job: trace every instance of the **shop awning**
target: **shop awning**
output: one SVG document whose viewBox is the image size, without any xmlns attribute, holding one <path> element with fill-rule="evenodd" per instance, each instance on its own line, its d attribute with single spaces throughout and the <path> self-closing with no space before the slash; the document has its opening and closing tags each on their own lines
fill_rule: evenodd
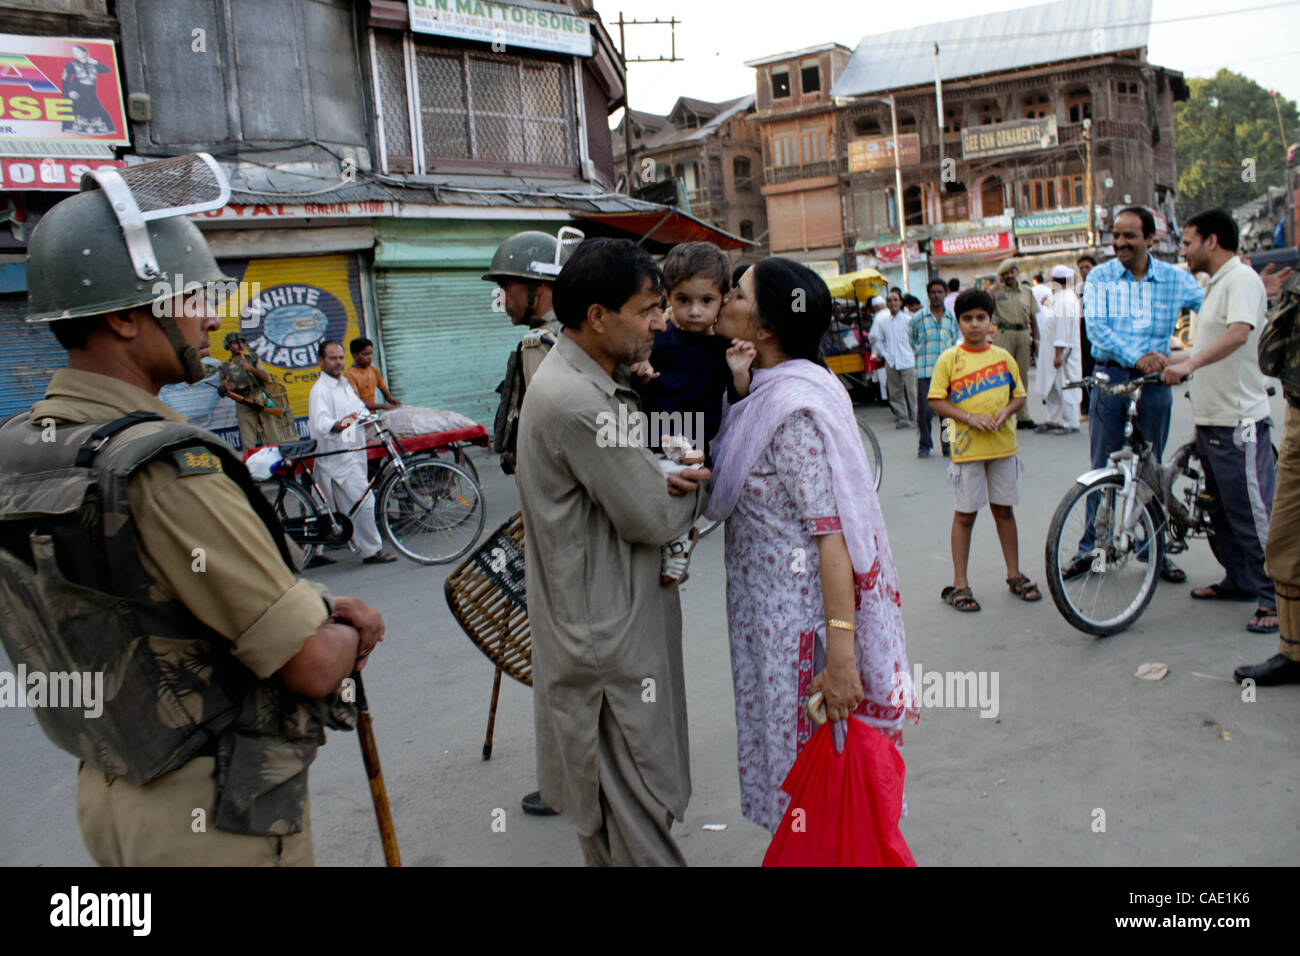
<svg viewBox="0 0 1300 956">
<path fill-rule="evenodd" d="M 676 244 L 693 241 L 710 242 L 725 250 L 752 248 L 757 244 L 725 232 L 673 207 L 658 206 L 651 209 L 614 212 L 588 212 L 573 210 L 573 216 L 588 237 L 600 235 L 636 239 L 652 253 L 666 252 Z"/>
</svg>

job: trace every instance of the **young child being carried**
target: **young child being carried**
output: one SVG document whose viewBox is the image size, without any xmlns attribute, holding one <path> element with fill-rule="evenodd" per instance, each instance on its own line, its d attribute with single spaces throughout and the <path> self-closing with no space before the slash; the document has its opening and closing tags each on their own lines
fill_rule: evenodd
<svg viewBox="0 0 1300 956">
<path fill-rule="evenodd" d="M 948 421 L 952 465 L 948 468 L 956 499 L 951 541 L 954 570 L 953 585 L 943 588 L 940 597 L 958 611 L 972 612 L 981 610 L 972 594 L 967 575 L 972 530 L 979 510 L 988 503 L 993 515 L 1007 571 L 1006 582 L 1012 593 L 1026 602 L 1042 599 L 1038 587 L 1021 573 L 1018 563 L 1018 532 L 1012 507 L 1018 503 L 1019 458 L 1014 416 L 1027 399 L 1017 364 L 1008 351 L 990 343 L 991 317 L 996 304 L 986 291 L 969 289 L 959 294 L 953 306 L 964 342 L 941 353 L 934 367 L 928 398 L 931 409 Z"/>
<path fill-rule="evenodd" d="M 665 423 L 680 423 L 682 430 L 670 441 L 660 440 L 659 447 L 666 454 L 665 470 L 678 469 L 704 452 L 720 427 L 724 393 L 733 404 L 748 394 L 753 348 L 749 343 L 735 344 L 712 333 L 725 294 L 729 291 L 731 269 L 722 250 L 708 242 L 690 242 L 673 247 L 663 265 L 669 302 L 668 329 L 658 334 L 649 361 L 633 369 L 638 378 L 642 409 L 663 433 Z M 699 534 L 693 527 L 688 533 L 664 545 L 660 580 L 667 586 L 685 580 L 690 555 Z"/>
</svg>

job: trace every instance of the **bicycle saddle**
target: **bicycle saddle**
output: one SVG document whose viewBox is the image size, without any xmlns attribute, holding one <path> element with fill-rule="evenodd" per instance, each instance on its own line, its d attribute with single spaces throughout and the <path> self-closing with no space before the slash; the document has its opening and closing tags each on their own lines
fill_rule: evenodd
<svg viewBox="0 0 1300 956">
<path fill-rule="evenodd" d="M 317 441 L 312 439 L 295 442 L 280 444 L 278 447 L 282 457 L 286 459 L 302 457 L 312 454 L 317 449 Z"/>
</svg>

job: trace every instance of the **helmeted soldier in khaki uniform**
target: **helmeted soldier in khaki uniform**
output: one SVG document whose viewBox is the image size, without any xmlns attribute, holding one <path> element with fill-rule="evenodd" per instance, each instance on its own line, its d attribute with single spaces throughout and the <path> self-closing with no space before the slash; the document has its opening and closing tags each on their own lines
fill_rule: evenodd
<svg viewBox="0 0 1300 956">
<path fill-rule="evenodd" d="M 995 343 L 1011 353 L 1020 370 L 1022 387 L 1028 392 L 1028 378 L 1034 346 L 1033 333 L 1037 308 L 1030 290 L 1018 283 L 1018 269 L 1013 260 L 1007 258 L 998 267 L 999 283 L 995 289 L 989 289 L 995 303 L 993 322 L 996 328 Z M 1017 429 L 1034 428 L 1035 422 L 1029 417 L 1027 402 L 1017 413 Z"/>
<path fill-rule="evenodd" d="M 35 229 L 29 247 L 30 322 L 48 322 L 69 356 L 40 403 L 0 425 L 0 612 L 7 621 L 0 634 L 12 663 L 30 672 L 102 674 L 102 714 L 52 706 L 34 711 L 47 737 L 79 759 L 77 814 L 86 848 L 99 865 L 283 865 L 312 863 L 307 772 L 328 727 L 345 728 L 355 724 L 355 708 L 338 691 L 345 678 L 363 663 L 384 631 L 379 614 L 355 598 L 334 597 L 294 575 L 292 549 L 243 465 L 215 435 L 193 426 L 156 396 L 169 383 L 201 380 L 209 333 L 221 325 L 203 293 L 203 284 L 224 281 L 198 228 L 186 218 L 155 218 L 144 224 L 126 171 L 91 174 L 100 186 L 57 204 Z M 159 179 L 197 157 L 180 157 L 134 168 Z M 202 157 L 218 184 L 225 203 L 224 177 L 210 157 Z"/>
<path fill-rule="evenodd" d="M 520 232 L 510 237 L 499 246 L 483 279 L 498 284 L 502 305 L 513 324 L 530 326 L 508 361 L 505 377 L 496 389 L 501 398 L 494 421 L 493 450 L 499 454 L 503 471 L 509 475 L 515 473 L 518 424 L 524 393 L 543 360 L 557 341 L 561 328 L 552 304 L 552 286 L 570 252 L 584 238 L 581 232 L 570 227 L 562 227 L 558 238 L 539 231 Z M 542 800 L 538 791 L 523 797 L 522 809 L 533 815 L 551 815 L 555 813 Z"/>
<path fill-rule="evenodd" d="M 246 341 L 239 332 L 227 333 L 223 343 L 232 356 L 227 362 L 221 363 L 219 393 L 224 397 L 228 395 L 234 398 L 242 451 L 246 453 L 259 446 L 289 442 L 297 440 L 283 386 L 275 382 L 261 366 L 257 356 L 249 352 Z"/>
</svg>

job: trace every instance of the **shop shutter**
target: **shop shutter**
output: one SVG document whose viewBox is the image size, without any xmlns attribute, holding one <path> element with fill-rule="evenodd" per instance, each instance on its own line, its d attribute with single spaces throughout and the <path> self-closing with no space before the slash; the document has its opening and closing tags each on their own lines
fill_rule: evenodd
<svg viewBox="0 0 1300 956">
<path fill-rule="evenodd" d="M 0 420 L 27 409 L 42 397 L 54 372 L 66 365 L 67 353 L 57 342 L 47 323 L 25 323 L 28 307 L 26 292 L 18 295 L 0 295 L 0 353 L 4 358 L 0 365 Z"/>
<path fill-rule="evenodd" d="M 383 270 L 376 272 L 380 338 L 389 387 L 402 403 L 455 411 L 491 428 L 499 398 L 494 390 L 503 377 L 509 355 L 521 339 L 522 329 L 512 324 L 505 313 L 491 311 L 496 286 L 481 280 L 482 270 Z"/>
</svg>

